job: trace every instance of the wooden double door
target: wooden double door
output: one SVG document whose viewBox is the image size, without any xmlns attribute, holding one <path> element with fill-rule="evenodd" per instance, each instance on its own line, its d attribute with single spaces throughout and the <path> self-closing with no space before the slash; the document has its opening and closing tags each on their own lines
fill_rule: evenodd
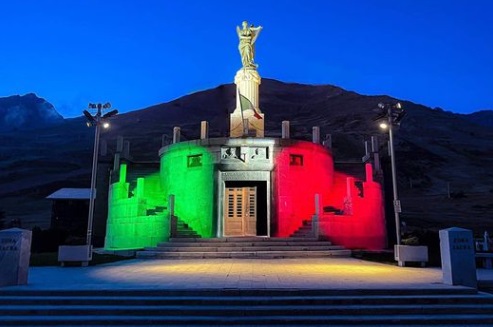
<svg viewBox="0 0 493 327">
<path fill-rule="evenodd" d="M 251 187 L 225 187 L 224 212 L 224 236 L 257 236 L 257 186 Z"/>
</svg>

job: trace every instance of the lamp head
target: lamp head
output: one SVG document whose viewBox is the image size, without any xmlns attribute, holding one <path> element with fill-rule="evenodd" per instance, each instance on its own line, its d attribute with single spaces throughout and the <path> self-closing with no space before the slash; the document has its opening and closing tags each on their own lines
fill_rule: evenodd
<svg viewBox="0 0 493 327">
<path fill-rule="evenodd" d="M 380 128 L 384 130 L 388 129 L 389 125 L 388 127 L 388 123 L 385 122 L 381 122 L 379 125 Z"/>
<path fill-rule="evenodd" d="M 84 115 L 87 119 L 87 124 L 89 127 L 94 125 L 95 121 L 95 118 L 86 110 L 84 110 L 83 113 Z"/>
<path fill-rule="evenodd" d="M 114 109 L 116 110 L 113 110 L 107 113 L 102 116 L 103 119 L 111 117 L 117 114 L 118 114 L 118 110 Z"/>
</svg>

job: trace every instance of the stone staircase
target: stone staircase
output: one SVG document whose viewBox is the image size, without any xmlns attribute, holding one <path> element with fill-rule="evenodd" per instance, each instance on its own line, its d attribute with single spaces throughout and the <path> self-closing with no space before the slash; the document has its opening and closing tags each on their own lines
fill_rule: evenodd
<svg viewBox="0 0 493 327">
<path fill-rule="evenodd" d="M 351 256 L 351 251 L 340 246 L 332 245 L 329 241 L 312 238 L 277 238 L 255 237 L 228 237 L 224 238 L 203 239 L 201 238 L 173 238 L 168 242 L 158 244 L 158 246 L 146 248 L 144 251 L 137 252 L 137 258 L 166 259 L 218 258 L 263 258 L 267 259 L 280 258 L 334 257 L 332 256 L 345 257 Z"/>
<path fill-rule="evenodd" d="M 1 290 L 0 295 L 0 326 L 212 326 L 362 326 L 437 326 L 493 326 L 493 296 L 466 288 L 436 289 L 370 290 L 265 290 L 260 289 L 234 290 L 223 289 L 153 290 L 95 290 L 17 291 Z"/>
<path fill-rule="evenodd" d="M 172 238 L 201 238 L 201 236 L 186 223 L 177 217 L 175 215 L 174 219 L 176 219 L 176 230 L 172 232 Z"/>
<path fill-rule="evenodd" d="M 167 208 L 164 206 L 156 206 L 154 207 L 146 210 L 146 215 L 149 216 L 162 214 Z"/>
<path fill-rule="evenodd" d="M 302 226 L 292 234 L 291 233 L 290 237 L 313 237 L 313 231 L 312 220 L 304 220 Z"/>
</svg>

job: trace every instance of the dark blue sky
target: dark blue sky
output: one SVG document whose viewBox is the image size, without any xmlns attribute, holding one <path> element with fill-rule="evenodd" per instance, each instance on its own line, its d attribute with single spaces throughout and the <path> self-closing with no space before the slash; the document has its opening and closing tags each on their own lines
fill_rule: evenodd
<svg viewBox="0 0 493 327">
<path fill-rule="evenodd" d="M 18 0 L 1 2 L 0 81 L 0 97 L 33 92 L 53 103 L 59 112 L 66 117 L 78 116 L 89 102 L 110 102 L 122 111 L 139 109 L 232 81 L 241 64 L 237 48 L 238 41 L 235 29 L 244 20 L 264 27 L 257 41 L 256 58 L 261 76 L 288 82 L 336 85 L 362 94 L 373 95 L 385 94 L 429 106 L 462 113 L 493 108 L 493 0 L 353 0 L 287 1 L 275 0 L 241 1 L 211 0 L 207 1 L 125 0 Z"/>
</svg>

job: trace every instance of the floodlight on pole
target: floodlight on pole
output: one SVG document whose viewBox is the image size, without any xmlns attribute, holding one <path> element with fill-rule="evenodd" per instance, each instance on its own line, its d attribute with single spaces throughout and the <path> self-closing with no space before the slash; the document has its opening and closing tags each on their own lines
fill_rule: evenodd
<svg viewBox="0 0 493 327">
<path fill-rule="evenodd" d="M 398 199 L 396 166 L 393 133 L 394 127 L 399 125 L 406 113 L 402 108 L 401 104 L 398 102 L 395 104 L 389 104 L 379 103 L 378 107 L 381 113 L 373 120 L 386 119 L 380 123 L 380 127 L 384 129 L 388 129 L 389 139 L 389 149 L 391 160 L 392 181 L 393 191 L 393 206 L 395 218 L 396 232 L 396 239 L 397 245 L 401 245 L 400 222 L 400 217 L 401 207 L 400 200 Z"/>
<path fill-rule="evenodd" d="M 87 126 L 90 127 L 95 126 L 94 146 L 92 167 L 91 180 L 89 208 L 87 230 L 87 236 L 86 243 L 88 247 L 88 258 L 91 258 L 92 246 L 92 232 L 94 213 L 96 190 L 96 184 L 97 170 L 99 146 L 100 132 L 101 126 L 106 128 L 110 126 L 106 120 L 118 113 L 118 110 L 113 110 L 103 115 L 101 111 L 111 108 L 111 103 L 102 104 L 100 103 L 97 104 L 89 103 L 88 109 L 96 109 L 97 111 L 95 115 L 93 115 L 86 110 L 82 111 L 87 120 Z"/>
</svg>

